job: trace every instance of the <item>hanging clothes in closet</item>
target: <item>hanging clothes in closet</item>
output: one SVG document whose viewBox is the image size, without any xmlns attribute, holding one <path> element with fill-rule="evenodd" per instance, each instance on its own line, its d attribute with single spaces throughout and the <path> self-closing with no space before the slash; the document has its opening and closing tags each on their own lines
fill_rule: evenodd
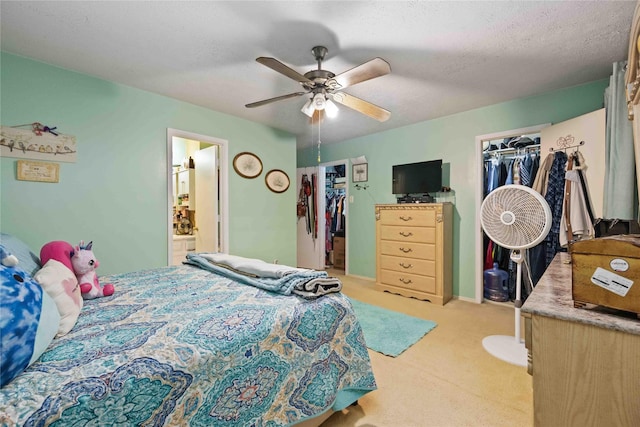
<svg viewBox="0 0 640 427">
<path fill-rule="evenodd" d="M 326 191 L 324 219 L 325 235 L 325 265 L 330 266 L 334 265 L 334 251 L 344 250 L 334 244 L 334 237 L 345 237 L 346 211 L 347 204 L 345 203 L 346 189 L 346 177 L 345 179 L 346 165 L 339 164 L 326 168 Z"/>
<path fill-rule="evenodd" d="M 540 147 L 538 138 L 532 139 L 524 137 L 503 140 L 494 150 L 486 151 L 484 156 L 485 180 L 485 196 L 502 185 L 517 184 L 532 187 L 537 175 L 540 165 Z M 515 300 L 516 288 L 516 276 L 517 266 L 510 258 L 511 253 L 509 249 L 504 248 L 492 241 L 485 234 L 484 243 L 485 258 L 484 266 L 485 270 L 493 268 L 493 263 L 498 263 L 499 268 L 508 272 L 509 276 L 508 286 L 510 299 Z M 523 300 L 531 292 L 523 288 L 522 296 Z M 519 141 L 521 145 L 514 145 Z"/>
<path fill-rule="evenodd" d="M 334 245 L 333 241 L 334 237 L 345 237 L 345 211 L 346 207 L 345 200 L 345 192 L 344 189 L 333 191 L 328 191 L 326 195 L 325 229 L 325 265 L 333 265 L 333 260 L 332 253 L 334 249 Z"/>
<path fill-rule="evenodd" d="M 327 209 L 327 224 L 328 224 L 330 233 L 344 232 L 345 216 L 345 211 L 346 207 L 345 202 L 345 196 L 344 192 L 340 192 L 333 194 L 327 193 L 327 199 L 326 203 Z"/>
</svg>

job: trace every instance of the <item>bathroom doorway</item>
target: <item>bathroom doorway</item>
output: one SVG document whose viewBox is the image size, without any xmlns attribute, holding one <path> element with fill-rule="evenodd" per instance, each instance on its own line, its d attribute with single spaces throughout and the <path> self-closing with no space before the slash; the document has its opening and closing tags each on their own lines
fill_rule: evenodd
<svg viewBox="0 0 640 427">
<path fill-rule="evenodd" d="M 167 137 L 167 170 L 168 242 L 167 265 L 179 265 L 189 252 L 228 252 L 228 190 L 227 141 L 212 137 L 168 128 Z"/>
</svg>

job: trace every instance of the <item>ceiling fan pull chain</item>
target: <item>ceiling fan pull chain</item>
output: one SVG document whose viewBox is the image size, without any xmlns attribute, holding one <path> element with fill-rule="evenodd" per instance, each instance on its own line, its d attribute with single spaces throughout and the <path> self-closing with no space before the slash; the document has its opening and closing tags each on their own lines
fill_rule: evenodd
<svg viewBox="0 0 640 427">
<path fill-rule="evenodd" d="M 320 133 L 321 133 L 320 122 L 320 115 L 318 112 L 318 142 L 317 146 L 318 152 L 318 163 L 322 162 L 321 161 L 321 152 L 320 148 L 321 144 Z"/>
</svg>

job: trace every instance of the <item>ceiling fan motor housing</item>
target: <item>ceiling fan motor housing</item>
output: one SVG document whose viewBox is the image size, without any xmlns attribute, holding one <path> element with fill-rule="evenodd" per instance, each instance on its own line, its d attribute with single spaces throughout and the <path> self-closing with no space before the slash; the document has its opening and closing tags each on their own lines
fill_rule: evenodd
<svg viewBox="0 0 640 427">
<path fill-rule="evenodd" d="M 323 85 L 331 78 L 335 77 L 334 73 L 324 70 L 313 70 L 308 72 L 304 74 L 304 76 L 318 85 Z M 310 86 L 308 83 L 304 82 L 300 84 L 302 84 L 305 88 L 309 89 L 313 89 L 314 86 Z"/>
</svg>

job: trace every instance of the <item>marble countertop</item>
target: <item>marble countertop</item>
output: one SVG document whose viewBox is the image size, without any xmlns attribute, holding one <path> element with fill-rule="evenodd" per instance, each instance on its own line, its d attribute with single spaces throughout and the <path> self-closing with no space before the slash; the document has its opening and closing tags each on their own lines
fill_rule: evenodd
<svg viewBox="0 0 640 427">
<path fill-rule="evenodd" d="M 521 309 L 522 312 L 586 324 L 633 334 L 640 335 L 640 319 L 634 314 L 597 306 L 593 307 L 589 305 L 585 308 L 574 308 L 573 303 L 571 285 L 571 278 L 572 274 L 569 253 L 558 253 L 525 302 Z"/>
</svg>

